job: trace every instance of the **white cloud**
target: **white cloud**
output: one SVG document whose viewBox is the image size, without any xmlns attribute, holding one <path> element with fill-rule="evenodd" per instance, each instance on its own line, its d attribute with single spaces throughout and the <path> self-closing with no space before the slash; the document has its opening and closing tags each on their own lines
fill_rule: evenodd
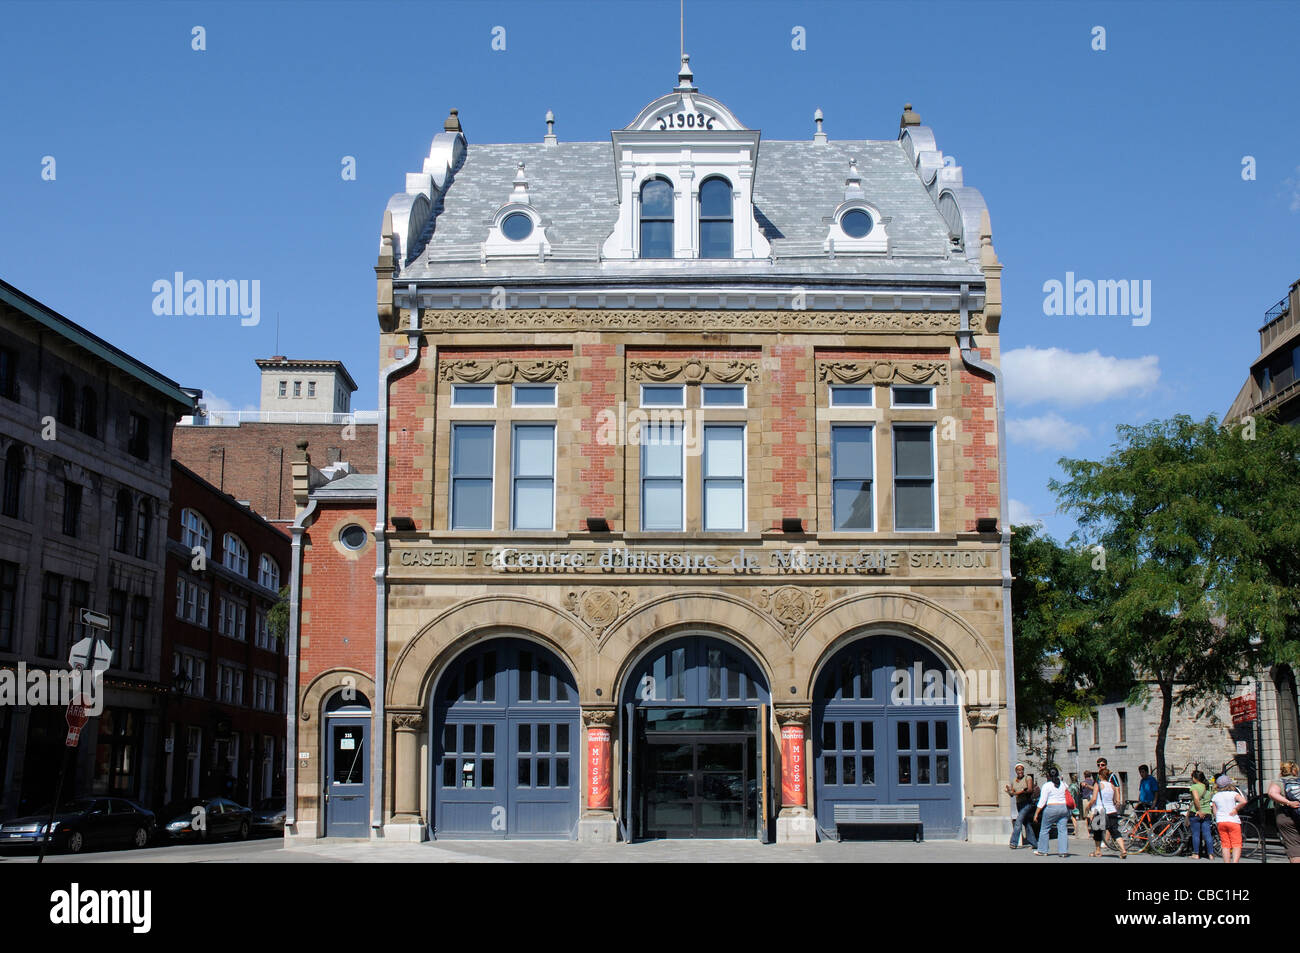
<svg viewBox="0 0 1300 953">
<path fill-rule="evenodd" d="M 1052 348 L 1025 347 L 1006 352 L 1002 358 L 1008 403 L 1051 403 L 1071 407 L 1094 404 L 1122 397 L 1145 395 L 1153 389 L 1160 378 L 1159 359 L 1157 355 L 1128 358 L 1105 356 L 1096 350 L 1081 353 Z"/>
<path fill-rule="evenodd" d="M 1029 444 L 1038 449 L 1070 450 L 1075 448 L 1080 441 L 1090 436 L 1090 430 L 1085 426 L 1073 423 L 1053 412 L 1037 417 L 1013 419 L 1009 417 L 1006 422 L 1008 439 L 1013 442 Z"/>
<path fill-rule="evenodd" d="M 1300 166 L 1296 166 L 1297 177 L 1288 177 L 1284 179 L 1284 183 L 1289 193 L 1289 210 L 1294 213 L 1300 211 Z"/>
<path fill-rule="evenodd" d="M 1034 516 L 1029 505 L 1016 499 L 1009 499 L 1008 516 L 1010 524 L 1015 526 L 1042 522 Z"/>
<path fill-rule="evenodd" d="M 211 392 L 205 392 L 201 402 L 208 411 L 255 411 L 259 409 L 256 405 L 246 404 L 241 407 L 237 407 L 230 401 Z"/>
</svg>

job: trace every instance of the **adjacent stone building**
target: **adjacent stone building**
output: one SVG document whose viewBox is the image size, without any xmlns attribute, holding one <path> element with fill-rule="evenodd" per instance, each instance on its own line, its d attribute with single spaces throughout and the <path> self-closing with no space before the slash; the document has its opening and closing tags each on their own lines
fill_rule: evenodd
<svg viewBox="0 0 1300 953">
<path fill-rule="evenodd" d="M 908 105 L 895 140 L 831 139 L 818 112 L 808 141 L 770 141 L 697 88 L 685 57 L 675 87 L 602 142 L 561 142 L 550 120 L 542 142 L 469 145 L 454 109 L 423 163 L 384 211 L 378 266 L 380 417 L 377 478 L 319 486 L 306 459 L 297 463 L 291 667 L 299 679 L 290 716 L 289 836 L 626 838 L 731 837 L 808 841 L 855 831 L 848 819 L 916 818 L 930 837 L 1004 838 L 1009 807 L 1002 792 L 1014 754 L 1005 473 L 999 372 L 1000 270 L 983 201 Z"/>
</svg>

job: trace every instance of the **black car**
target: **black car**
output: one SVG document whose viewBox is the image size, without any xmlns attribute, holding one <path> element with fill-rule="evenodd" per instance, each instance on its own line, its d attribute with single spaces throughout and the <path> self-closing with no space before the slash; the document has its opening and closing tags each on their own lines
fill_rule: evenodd
<svg viewBox="0 0 1300 953">
<path fill-rule="evenodd" d="M 279 836 L 283 834 L 286 815 L 286 798 L 282 797 L 264 798 L 252 813 L 252 826 L 255 833 Z"/>
<path fill-rule="evenodd" d="M 224 797 L 204 798 L 194 798 L 178 801 L 165 807 L 161 813 L 160 833 L 164 838 L 174 841 L 203 840 L 214 840 L 226 837 L 248 838 L 252 827 L 252 811 Z"/>
<path fill-rule="evenodd" d="M 152 812 L 127 799 L 114 797 L 83 797 L 66 801 L 55 813 L 49 843 L 52 848 L 76 854 L 90 846 L 127 845 L 139 848 L 146 847 L 154 835 L 156 820 Z M 31 815 L 7 821 L 0 825 L 0 847 L 39 846 L 50 819 L 50 807 L 46 806 Z"/>
</svg>

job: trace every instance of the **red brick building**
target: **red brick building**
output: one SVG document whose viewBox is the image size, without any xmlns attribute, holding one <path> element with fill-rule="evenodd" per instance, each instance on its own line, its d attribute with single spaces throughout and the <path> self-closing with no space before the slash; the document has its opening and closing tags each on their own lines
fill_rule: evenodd
<svg viewBox="0 0 1300 953">
<path fill-rule="evenodd" d="M 290 539 L 270 522 L 179 463 L 172 461 L 171 508 L 167 523 L 166 602 L 163 631 L 163 657 L 172 676 L 161 702 L 166 708 L 159 757 L 158 785 L 152 796 L 156 806 L 189 796 L 224 795 L 247 805 L 284 792 L 285 738 L 285 694 L 288 678 L 286 642 L 273 636 L 267 617 L 289 577 Z"/>
</svg>

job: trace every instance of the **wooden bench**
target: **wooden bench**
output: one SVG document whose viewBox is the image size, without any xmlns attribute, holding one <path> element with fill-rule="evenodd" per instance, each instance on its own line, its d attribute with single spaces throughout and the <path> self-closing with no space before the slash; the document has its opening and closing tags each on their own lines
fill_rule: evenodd
<svg viewBox="0 0 1300 953">
<path fill-rule="evenodd" d="M 923 829 L 919 805 L 909 804 L 899 805 L 847 804 L 837 804 L 834 808 L 834 822 L 837 828 L 841 826 L 876 825 L 915 826 L 914 840 L 919 843 L 923 840 Z"/>
</svg>

